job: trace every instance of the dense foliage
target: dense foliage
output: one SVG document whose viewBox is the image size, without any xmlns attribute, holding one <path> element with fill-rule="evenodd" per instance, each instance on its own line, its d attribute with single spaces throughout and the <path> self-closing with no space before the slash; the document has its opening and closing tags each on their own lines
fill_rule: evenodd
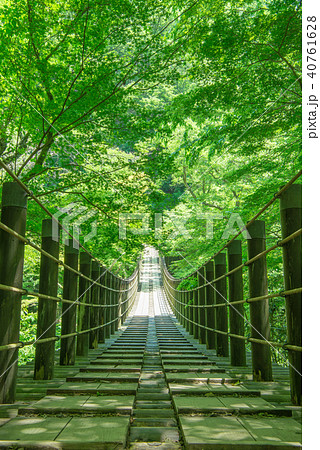
<svg viewBox="0 0 320 450">
<path fill-rule="evenodd" d="M 295 0 L 222 1 L 140 0 L 81 1 L 1 0 L 0 5 L 0 92 L 1 98 L 0 157 L 28 186 L 53 214 L 70 204 L 75 213 L 71 223 L 81 222 L 81 242 L 105 263 L 123 276 L 131 273 L 144 244 L 151 244 L 181 259 L 172 268 L 178 277 L 191 273 L 220 248 L 239 227 L 240 220 L 244 224 L 286 182 L 301 168 L 301 66 L 301 4 Z M 270 291 L 282 290 L 281 254 L 276 252 L 268 255 Z M 28 210 L 28 235 L 38 243 L 44 213 L 31 199 Z M 280 238 L 279 211 L 276 202 L 264 217 L 267 224 L 267 245 L 271 244 Z M 149 214 L 150 233 L 144 235 L 141 220 L 127 220 L 127 239 L 119 239 L 119 214 Z M 283 339 L 284 312 L 282 304 L 274 300 L 272 304 L 273 339 Z M 39 261 L 29 252 L 26 259 L 25 285 L 37 287 Z M 11 178 L 4 171 L 0 171 L 1 183 Z M 94 229 L 97 234 L 86 242 L 85 237 Z"/>
</svg>

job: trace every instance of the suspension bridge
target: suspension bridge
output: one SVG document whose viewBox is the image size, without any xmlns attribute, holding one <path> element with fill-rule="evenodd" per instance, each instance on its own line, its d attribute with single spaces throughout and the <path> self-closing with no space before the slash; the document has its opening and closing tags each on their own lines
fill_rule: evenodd
<svg viewBox="0 0 320 450">
<path fill-rule="evenodd" d="M 0 448 L 104 449 L 125 448 L 140 449 L 152 447 L 167 449 L 288 449 L 301 447 L 301 291 L 301 185 L 295 183 L 301 173 L 288 182 L 248 223 L 248 260 L 243 261 L 241 241 L 235 236 L 201 267 L 193 269 L 199 285 L 186 291 L 178 287 L 183 279 L 176 279 L 170 272 L 171 259 L 160 254 L 153 247 L 146 247 L 133 274 L 128 278 L 120 278 L 72 238 L 63 244 L 64 256 L 61 260 L 59 239 L 54 239 L 52 223 L 55 219 L 45 207 L 9 169 L 5 168 L 13 180 L 3 185 L 0 230 Z M 30 295 L 38 300 L 37 339 L 28 342 L 20 341 L 21 297 Z M 270 341 L 269 301 L 276 297 L 284 298 L 287 317 L 287 342 Z M 43 221 L 41 247 L 26 237 L 27 198 L 36 201 L 50 216 Z M 285 291 L 268 294 L 267 253 L 282 247 Z M 39 289 L 33 291 L 23 288 L 24 248 L 30 246 L 41 255 Z M 264 223 L 259 217 L 279 198 L 282 233 L 282 239 L 267 249 Z M 19 349 L 31 345 L 36 347 L 34 361 L 18 366 Z M 270 348 L 287 350 L 289 367 L 279 366 L 272 361 Z M 64 271 L 62 296 L 58 296 L 58 274 L 61 267 Z M 248 296 L 244 291 L 242 272 L 248 268 L 249 289 Z M 244 316 L 244 302 L 250 305 L 250 319 Z M 56 322 L 61 321 L 61 335 L 56 333 Z M 245 333 L 245 322 L 250 326 L 250 336 Z M 59 317 L 57 304 L 62 305 Z"/>
</svg>

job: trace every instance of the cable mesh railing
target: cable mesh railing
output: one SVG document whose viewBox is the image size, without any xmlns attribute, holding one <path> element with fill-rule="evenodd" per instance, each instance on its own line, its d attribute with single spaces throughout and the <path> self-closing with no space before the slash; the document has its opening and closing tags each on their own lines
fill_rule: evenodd
<svg viewBox="0 0 320 450">
<path fill-rule="evenodd" d="M 125 320 L 134 304 L 139 287 L 140 259 L 132 275 L 126 278 L 121 278 L 91 254 L 47 208 L 11 170 L 7 165 L 0 161 L 0 168 L 4 169 L 13 180 L 3 183 L 0 228 L 0 403 L 12 403 L 15 398 L 15 381 L 17 376 L 18 350 L 27 347 L 35 346 L 34 369 L 34 379 L 51 379 L 54 374 L 56 348 L 55 343 L 60 340 L 60 365 L 73 365 L 76 357 L 87 356 L 90 348 L 96 348 L 114 333 Z M 35 339 L 20 340 L 21 301 L 24 296 L 31 297 L 37 306 L 37 330 Z M 28 198 L 33 199 L 49 218 L 42 219 L 41 245 L 26 237 Z M 40 265 L 38 287 L 32 286 L 27 288 L 23 287 L 25 250 L 26 246 L 32 248 L 40 257 Z M 61 287 L 59 281 L 59 273 L 63 268 L 63 282 Z M 61 230 L 68 238 L 62 243 Z M 57 324 L 61 324 L 61 334 L 57 333 Z M 63 249 L 64 257 L 60 257 Z"/>
<path fill-rule="evenodd" d="M 242 229 L 197 270 L 180 254 L 179 259 L 190 266 L 192 273 L 186 277 L 176 278 L 170 273 L 167 266 L 168 258 L 161 258 L 161 267 L 164 289 L 170 305 L 178 319 L 190 332 L 210 349 L 216 349 L 217 356 L 231 356 L 231 364 L 235 366 L 246 366 L 246 344 L 251 343 L 253 378 L 258 381 L 269 381 L 273 379 L 271 350 L 284 349 L 288 354 L 292 400 L 296 404 L 301 404 L 302 342 L 302 330 L 301 313 L 302 307 L 301 244 L 302 240 L 301 215 L 301 185 L 294 182 L 302 175 L 301 170 L 274 195 Z M 269 301 L 278 297 L 285 300 L 287 342 L 278 342 L 270 339 Z M 280 217 L 282 238 L 266 249 L 266 239 L 265 222 L 259 217 L 280 198 Z M 268 278 L 267 255 L 281 247 L 282 251 L 284 290 L 268 293 Z M 247 259 L 243 261 L 241 240 L 237 239 L 243 231 L 247 231 Z M 244 295 L 243 272 L 247 269 L 248 295 Z M 187 289 L 185 281 L 197 278 L 197 286 Z M 245 332 L 246 328 L 251 331 L 247 337 Z M 246 311 L 250 316 L 249 320 L 245 317 Z M 248 304 L 248 310 L 244 309 L 244 304 Z"/>
</svg>

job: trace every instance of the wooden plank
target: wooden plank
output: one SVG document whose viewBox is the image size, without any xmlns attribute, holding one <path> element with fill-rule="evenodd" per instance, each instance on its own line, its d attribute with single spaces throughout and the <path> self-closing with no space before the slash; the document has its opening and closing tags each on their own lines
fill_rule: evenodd
<svg viewBox="0 0 320 450">
<path fill-rule="evenodd" d="M 101 418 L 97 417 L 92 417 L 80 418 L 74 417 L 62 432 L 57 439 L 57 442 L 63 442 L 78 443 L 78 448 L 82 448 L 82 442 L 91 443 L 101 443 L 118 445 L 124 447 L 127 437 L 130 418 L 128 417 L 105 417 Z"/>
<path fill-rule="evenodd" d="M 32 405 L 32 406 L 19 408 L 19 414 L 56 414 L 63 413 L 71 415 L 74 414 L 81 414 L 94 413 L 98 414 L 109 413 L 130 414 L 133 406 L 134 396 L 125 395 L 119 396 L 114 396 L 94 397 L 85 395 L 83 396 L 47 396 Z"/>
<path fill-rule="evenodd" d="M 68 417 L 60 418 L 27 417 L 20 417 L 18 418 L 14 418 L 0 428 L 0 439 L 2 440 L 37 441 L 54 440 L 70 420 Z"/>
</svg>

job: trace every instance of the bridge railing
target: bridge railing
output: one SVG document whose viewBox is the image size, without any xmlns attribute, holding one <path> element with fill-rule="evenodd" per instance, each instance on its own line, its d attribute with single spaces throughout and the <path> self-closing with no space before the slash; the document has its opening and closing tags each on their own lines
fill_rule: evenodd
<svg viewBox="0 0 320 450">
<path fill-rule="evenodd" d="M 272 381 L 272 369 L 271 348 L 282 348 L 288 351 L 292 403 L 301 405 L 302 375 L 302 230 L 302 192 L 301 185 L 293 183 L 301 176 L 300 172 L 278 191 L 274 196 L 247 224 L 247 260 L 243 262 L 241 240 L 235 239 L 242 233 L 243 229 L 228 242 L 208 261 L 189 276 L 198 278 L 198 286 L 188 290 L 178 289 L 179 284 L 188 277 L 177 279 L 169 273 L 165 259 L 161 258 L 161 268 L 166 296 L 176 317 L 184 327 L 210 349 L 216 349 L 218 356 L 229 356 L 230 347 L 231 364 L 237 366 L 246 366 L 246 343 L 251 342 L 253 379 L 257 381 Z M 269 299 L 280 297 L 285 299 L 287 342 L 283 343 L 270 341 Z M 268 294 L 267 254 L 278 248 L 282 248 L 284 291 Z M 282 239 L 266 249 L 265 222 L 257 219 L 278 199 L 280 199 L 280 216 Z M 249 317 L 250 336 L 245 335 L 244 303 L 249 304 Z M 243 269 L 248 268 L 248 293 L 244 294 Z"/>
<path fill-rule="evenodd" d="M 26 185 L 17 178 L 5 164 L 0 163 L 1 167 L 7 171 L 14 181 L 3 183 L 0 228 L 0 403 L 13 403 L 15 399 L 15 391 L 19 348 L 35 345 L 34 379 L 45 381 L 54 377 L 55 342 L 60 340 L 60 365 L 74 365 L 76 356 L 87 357 L 89 348 L 95 348 L 118 329 L 130 312 L 138 292 L 139 264 L 131 277 L 124 279 L 119 277 L 106 267 L 83 247 L 57 220 L 39 199 L 33 195 Z M 21 300 L 23 296 L 30 296 L 37 299 L 37 331 L 35 340 L 20 342 L 19 337 L 21 317 Z M 42 221 L 41 246 L 26 237 L 27 202 L 28 198 L 33 200 L 50 216 Z M 29 290 L 23 288 L 24 254 L 27 245 L 40 254 L 39 289 Z M 58 278 L 60 266 L 63 270 L 62 296 L 58 295 Z M 64 258 L 60 257 L 62 228 L 68 237 L 63 244 Z M 57 322 L 61 320 L 61 334 L 57 336 L 56 329 Z M 57 306 L 61 304 L 61 316 L 57 315 Z"/>
</svg>

